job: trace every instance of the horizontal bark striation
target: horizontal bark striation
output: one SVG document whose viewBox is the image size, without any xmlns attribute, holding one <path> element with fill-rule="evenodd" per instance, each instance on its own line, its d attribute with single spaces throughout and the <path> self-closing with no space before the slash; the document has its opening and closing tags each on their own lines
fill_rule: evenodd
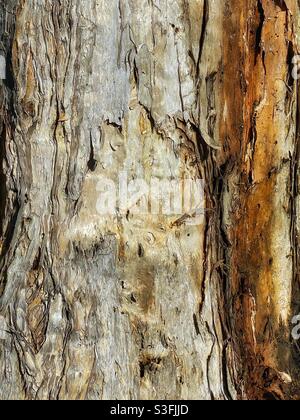
<svg viewBox="0 0 300 420">
<path fill-rule="evenodd" d="M 0 283 L 0 399 L 283 399 L 298 398 L 298 353 L 290 338 L 290 319 L 297 309 L 298 287 L 298 95 L 296 83 L 291 78 L 291 58 L 297 51 L 297 17 L 300 10 L 293 1 L 249 0 L 245 1 L 177 0 L 140 1 L 21 0 L 0 2 L 1 47 L 7 58 L 7 80 L 0 82 L 1 182 Z M 102 218 L 97 211 L 98 187 L 104 177 L 117 182 L 121 172 L 126 172 L 129 178 L 202 178 L 205 182 L 205 212 L 199 225 L 189 225 L 186 218 L 138 216 L 129 211 Z"/>
</svg>

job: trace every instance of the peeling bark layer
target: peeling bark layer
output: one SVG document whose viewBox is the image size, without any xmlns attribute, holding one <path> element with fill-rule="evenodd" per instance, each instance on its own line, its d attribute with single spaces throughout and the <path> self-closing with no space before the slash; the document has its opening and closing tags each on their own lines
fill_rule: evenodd
<svg viewBox="0 0 300 420">
<path fill-rule="evenodd" d="M 296 0 L 109 0 L 0 0 L 0 53 L 6 56 L 7 76 L 0 84 L 0 254 L 0 399 L 299 399 L 299 351 L 291 337 L 291 318 L 299 312 L 298 244 L 299 98 L 297 83 L 292 77 L 292 57 L 298 53 L 299 6 Z M 190 225 L 183 219 L 118 212 L 105 218 L 97 213 L 98 182 L 104 177 L 117 182 L 122 171 L 132 178 L 204 179 L 205 185 L 205 210 L 200 224 Z"/>
</svg>

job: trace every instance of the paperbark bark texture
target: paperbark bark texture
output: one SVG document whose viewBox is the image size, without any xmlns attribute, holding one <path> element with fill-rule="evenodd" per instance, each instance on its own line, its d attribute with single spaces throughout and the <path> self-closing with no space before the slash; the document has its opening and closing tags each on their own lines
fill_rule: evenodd
<svg viewBox="0 0 300 420">
<path fill-rule="evenodd" d="M 299 351 L 291 336 L 291 318 L 300 312 L 300 295 L 298 269 L 299 193 L 299 99 L 297 83 L 291 76 L 292 58 L 298 53 L 299 1 L 289 0 L 0 0 L 1 52 L 6 56 L 7 76 L 0 84 L 1 181 L 0 228 L 0 399 L 296 399 L 300 398 Z M 164 216 L 155 218 L 119 213 L 103 219 L 97 211 L 97 187 L 101 176 L 117 181 L 122 170 L 131 178 L 202 178 L 205 182 L 205 212 L 198 226 Z"/>
</svg>

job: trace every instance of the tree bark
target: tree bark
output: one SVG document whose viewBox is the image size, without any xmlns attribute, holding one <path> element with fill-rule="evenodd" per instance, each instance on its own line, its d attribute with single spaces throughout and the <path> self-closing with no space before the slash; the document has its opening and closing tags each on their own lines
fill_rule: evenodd
<svg viewBox="0 0 300 420">
<path fill-rule="evenodd" d="M 292 58 L 298 54 L 299 26 L 299 1 L 289 0 L 0 0 L 0 54 L 6 57 L 6 79 L 0 82 L 0 274 L 0 399 L 218 399 L 300 399 L 299 349 L 291 337 L 292 317 L 300 312 L 299 264 L 299 97 L 297 81 L 292 78 Z M 104 218 L 97 210 L 99 180 L 105 177 L 117 182 L 122 171 L 131 178 L 203 178 L 205 186 L 205 211 L 199 224 L 187 223 L 186 218 L 154 217 L 118 212 Z"/>
</svg>

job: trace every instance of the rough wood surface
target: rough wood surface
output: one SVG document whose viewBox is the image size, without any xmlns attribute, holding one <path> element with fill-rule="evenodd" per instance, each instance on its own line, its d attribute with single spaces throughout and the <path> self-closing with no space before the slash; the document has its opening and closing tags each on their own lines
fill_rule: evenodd
<svg viewBox="0 0 300 420">
<path fill-rule="evenodd" d="M 300 312 L 299 265 L 299 97 L 297 83 L 291 76 L 293 55 L 298 54 L 299 28 L 299 1 L 289 0 L 0 0 L 0 53 L 6 57 L 7 77 L 0 84 L 0 389 L 1 399 L 300 399 L 299 349 L 291 337 L 291 318 Z M 191 225 L 162 216 L 156 218 L 119 213 L 103 219 L 97 211 L 97 185 L 102 176 L 117 181 L 122 170 L 134 177 L 202 178 L 205 182 L 205 212 L 199 225 Z"/>
</svg>

